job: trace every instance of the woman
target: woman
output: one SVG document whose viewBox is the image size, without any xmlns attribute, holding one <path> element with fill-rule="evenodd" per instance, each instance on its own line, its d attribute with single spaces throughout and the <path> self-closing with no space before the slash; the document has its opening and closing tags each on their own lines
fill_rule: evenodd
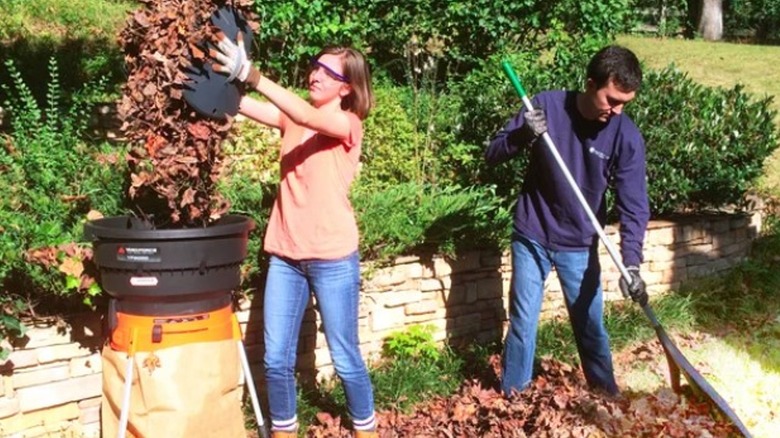
<svg viewBox="0 0 780 438">
<path fill-rule="evenodd" d="M 345 47 L 328 47 L 312 59 L 308 76 L 309 102 L 262 75 L 248 60 L 239 34 L 238 45 L 223 37 L 218 44 L 219 52 L 212 54 L 220 64 L 213 66 L 216 70 L 242 81 L 268 99 L 263 102 L 243 96 L 239 111 L 251 119 L 280 130 L 282 138 L 280 184 L 265 237 L 264 248 L 271 256 L 265 292 L 264 306 L 265 368 L 268 390 L 272 431 L 274 438 L 294 436 L 297 430 L 295 368 L 298 337 L 304 312 L 312 291 L 316 297 L 334 367 L 345 388 L 348 409 L 357 437 L 376 437 L 376 425 L 372 386 L 359 350 L 358 325 L 359 285 L 358 230 L 348 194 L 358 166 L 363 132 L 362 123 L 373 103 L 369 69 L 361 52 Z"/>
</svg>

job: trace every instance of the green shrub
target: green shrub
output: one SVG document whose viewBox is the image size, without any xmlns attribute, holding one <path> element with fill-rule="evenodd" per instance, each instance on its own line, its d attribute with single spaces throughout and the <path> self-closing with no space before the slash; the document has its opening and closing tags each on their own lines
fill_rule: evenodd
<svg viewBox="0 0 780 438">
<path fill-rule="evenodd" d="M 415 325 L 409 327 L 402 331 L 394 332 L 386 338 L 383 347 L 383 355 L 389 359 L 413 359 L 421 361 L 436 361 L 441 357 L 439 347 L 433 338 L 433 332 L 436 328 L 431 325 Z"/>
<path fill-rule="evenodd" d="M 94 96 L 102 92 L 104 83 L 89 84 L 65 101 L 60 85 L 57 63 L 52 57 L 49 66 L 49 75 L 46 105 L 38 104 L 12 60 L 7 60 L 5 64 L 12 83 L 2 85 L 9 98 L 4 105 L 10 119 L 11 133 L 5 136 L 0 152 L 0 186 L 3 196 L 0 200 L 0 253 L 3 257 L 0 267 L 0 286 L 3 292 L 16 292 L 33 302 L 52 303 L 46 296 L 69 295 L 76 291 L 93 295 L 99 290 L 96 285 L 80 281 L 84 251 L 72 243 L 81 241 L 83 223 L 90 209 L 111 215 L 122 209 L 123 193 L 122 148 L 103 143 L 96 145 L 82 141 Z"/>
<path fill-rule="evenodd" d="M 412 183 L 403 183 L 381 190 L 366 189 L 358 185 L 353 192 L 352 200 L 358 219 L 361 237 L 360 249 L 362 257 L 369 260 L 384 260 L 416 250 L 424 250 L 452 255 L 459 249 L 491 246 L 503 248 L 509 235 L 510 214 L 502 199 L 496 196 L 491 186 L 478 186 L 466 188 L 455 186 L 437 187 Z"/>
<path fill-rule="evenodd" d="M 780 44 L 780 0 L 737 0 L 724 3 L 724 29 L 727 37 L 737 39 L 748 37 L 755 38 L 756 42 L 776 44 Z"/>
<path fill-rule="evenodd" d="M 568 43 L 582 43 L 582 35 L 598 35 L 608 38 L 629 28 L 632 17 L 629 0 L 567 0 L 555 2 L 524 0 L 513 2 L 498 2 L 491 0 L 465 0 L 457 1 L 419 0 L 396 2 L 381 0 L 353 0 L 347 1 L 325 0 L 254 0 L 262 25 L 255 39 L 262 43 L 255 58 L 264 70 L 290 84 L 300 84 L 309 58 L 326 44 L 350 43 L 369 52 L 369 59 L 397 83 L 406 83 L 433 57 L 438 59 L 436 75 L 439 81 L 452 75 L 459 77 L 473 69 L 485 57 L 508 48 L 550 48 L 561 44 L 561 38 L 568 38 Z"/>
<path fill-rule="evenodd" d="M 404 182 L 429 183 L 434 185 L 451 183 L 460 179 L 455 173 L 461 161 L 469 161 L 474 154 L 467 145 L 456 146 L 456 136 L 459 131 L 458 120 L 460 107 L 457 100 L 431 79 L 412 86 L 393 86 L 382 83 L 375 88 L 377 105 L 365 122 L 365 132 L 360 179 L 363 185 L 381 188 Z"/>
<path fill-rule="evenodd" d="M 403 92 L 400 88 L 382 85 L 375 88 L 376 106 L 365 121 L 361 160 L 362 164 L 359 174 L 360 183 L 365 186 L 376 187 L 387 187 L 400 182 L 421 181 L 422 162 L 428 162 L 431 158 L 426 150 L 420 150 L 417 145 L 418 137 L 415 127 L 402 104 L 399 94 Z"/>
<path fill-rule="evenodd" d="M 313 0 L 309 1 L 291 0 L 255 0 L 255 10 L 258 14 L 261 25 L 254 39 L 262 44 L 256 45 L 257 53 L 253 58 L 260 66 L 261 70 L 278 79 L 285 85 L 299 86 L 303 84 L 309 59 L 317 53 L 323 46 L 334 44 L 348 44 L 359 48 L 365 47 L 364 38 L 380 18 L 370 16 L 370 11 L 361 6 L 366 0 L 339 1 L 333 0 Z"/>
<path fill-rule="evenodd" d="M 753 99 L 740 84 L 731 89 L 711 88 L 695 83 L 683 73 L 671 67 L 661 71 L 648 71 L 642 89 L 627 109 L 646 139 L 648 166 L 648 187 L 653 213 L 658 215 L 680 210 L 684 208 L 705 209 L 741 202 L 746 191 L 751 188 L 763 169 L 763 162 L 778 146 L 778 137 L 773 120 L 776 113 L 770 109 L 771 98 Z"/>
</svg>

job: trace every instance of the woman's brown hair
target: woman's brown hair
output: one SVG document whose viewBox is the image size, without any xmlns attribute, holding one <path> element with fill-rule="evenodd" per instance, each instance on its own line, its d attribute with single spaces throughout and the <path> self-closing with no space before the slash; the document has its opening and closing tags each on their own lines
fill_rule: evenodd
<svg viewBox="0 0 780 438">
<path fill-rule="evenodd" d="M 330 46 L 322 49 L 313 59 L 317 60 L 321 56 L 325 54 L 330 54 L 338 56 L 342 58 L 343 73 L 352 89 L 351 93 L 342 99 L 341 107 L 356 114 L 361 120 L 366 118 L 374 104 L 374 99 L 371 81 L 371 76 L 369 66 L 361 52 L 353 48 L 340 46 Z"/>
</svg>

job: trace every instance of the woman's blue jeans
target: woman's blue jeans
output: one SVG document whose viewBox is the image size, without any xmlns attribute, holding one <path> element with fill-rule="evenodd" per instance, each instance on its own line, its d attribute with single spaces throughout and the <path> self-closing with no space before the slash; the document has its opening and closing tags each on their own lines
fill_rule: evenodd
<svg viewBox="0 0 780 438">
<path fill-rule="evenodd" d="M 610 394 L 618 394 L 618 389 L 615 381 L 608 335 L 603 323 L 603 295 L 600 278 L 600 266 L 596 246 L 587 251 L 553 251 L 545 248 L 535 241 L 516 234 L 512 242 L 512 272 L 510 306 L 510 324 L 504 345 L 502 389 L 509 396 L 513 390 L 521 391 L 531 382 L 535 352 L 538 322 L 543 301 L 544 283 L 553 266 L 557 271 L 586 380 L 591 387 L 601 389 Z"/>
<path fill-rule="evenodd" d="M 310 298 L 310 293 L 314 293 L 322 320 L 324 331 L 335 369 L 345 389 L 348 413 L 357 421 L 373 418 L 374 412 L 373 391 L 366 367 L 360 354 L 358 335 L 358 314 L 360 283 L 359 258 L 356 252 L 344 258 L 335 260 L 308 260 L 298 261 L 272 256 L 265 287 L 264 312 L 265 367 L 271 419 L 278 422 L 287 422 L 296 417 L 296 384 L 294 375 L 299 334 L 304 313 Z"/>
</svg>

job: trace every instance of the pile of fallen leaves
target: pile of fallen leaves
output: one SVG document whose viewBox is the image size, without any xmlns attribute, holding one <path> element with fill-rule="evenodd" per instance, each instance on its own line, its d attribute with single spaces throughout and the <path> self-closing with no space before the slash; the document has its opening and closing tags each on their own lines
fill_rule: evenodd
<svg viewBox="0 0 780 438">
<path fill-rule="evenodd" d="M 127 158 L 131 174 L 129 194 L 137 212 L 159 227 L 190 227 L 207 225 L 227 212 L 230 204 L 215 190 L 223 168 L 222 142 L 228 134 L 232 121 L 205 118 L 194 111 L 183 98 L 183 91 L 187 78 L 183 69 L 209 60 L 203 50 L 204 42 L 212 40 L 217 28 L 210 25 L 210 17 L 221 6 L 233 7 L 254 26 L 250 0 L 207 1 L 203 0 L 140 0 L 143 6 L 132 13 L 118 40 L 124 53 L 128 77 L 119 108 L 123 133 L 133 146 Z"/>
<path fill-rule="evenodd" d="M 646 436 L 683 437 L 721 437 L 739 435 L 738 431 L 729 423 L 713 418 L 708 405 L 694 402 L 667 389 L 662 389 L 650 394 L 624 394 L 618 397 L 609 397 L 592 392 L 588 389 L 580 370 L 560 362 L 546 359 L 541 362 L 541 372 L 529 388 L 509 399 L 503 397 L 495 387 L 485 387 L 478 379 L 465 382 L 458 394 L 445 398 L 437 398 L 416 408 L 410 413 L 391 411 L 379 412 L 379 436 L 384 437 L 590 437 L 597 436 L 632 437 Z M 325 413 L 319 413 L 319 424 L 310 427 L 307 435 L 315 437 L 349 437 L 351 433 L 340 420 Z"/>
</svg>

